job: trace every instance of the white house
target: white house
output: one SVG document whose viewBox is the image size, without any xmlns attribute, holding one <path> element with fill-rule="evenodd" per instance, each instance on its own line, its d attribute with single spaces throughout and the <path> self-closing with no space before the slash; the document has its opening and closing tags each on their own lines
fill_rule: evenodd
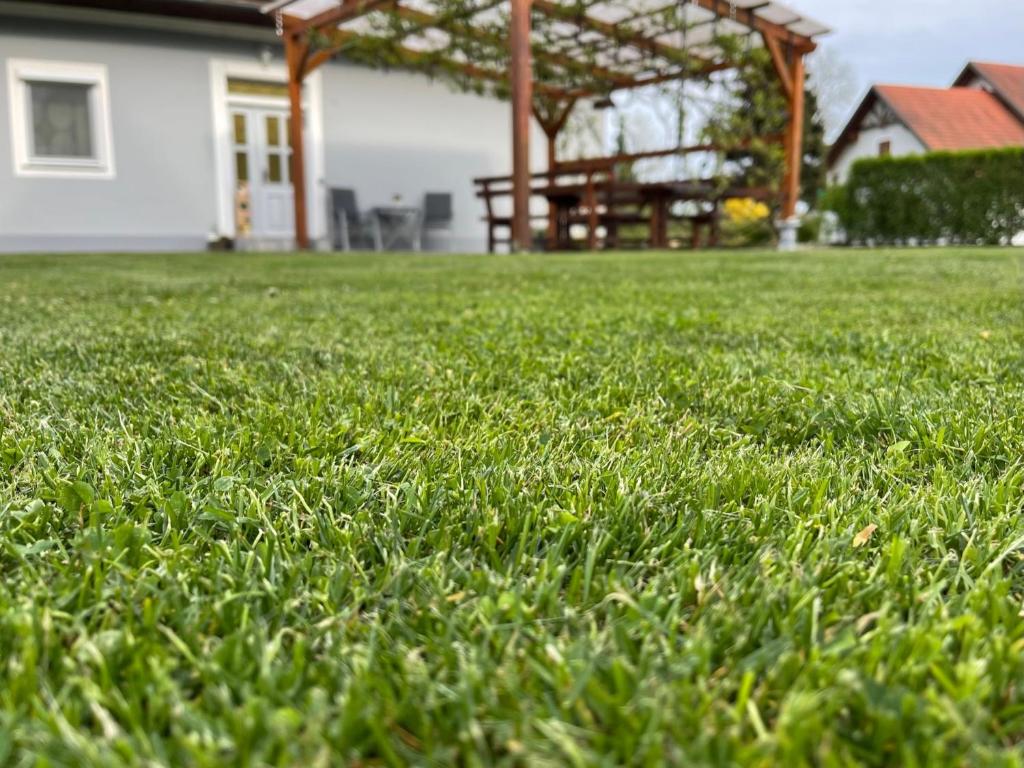
<svg viewBox="0 0 1024 768">
<path fill-rule="evenodd" d="M 900 156 L 944 150 L 964 150 L 1024 146 L 1024 66 L 1017 66 L 971 62 L 949 89 L 889 85 L 877 85 L 872 87 L 831 149 L 829 157 L 829 180 L 833 183 L 845 182 L 853 163 L 862 158 L 891 155 Z"/>
<path fill-rule="evenodd" d="M 131 250 L 191 250 L 205 247 L 211 238 L 228 238 L 266 247 L 288 247 L 294 236 L 288 170 L 286 72 L 272 20 L 258 12 L 262 0 L 0 0 L 0 104 L 8 115 L 0 120 L 0 251 Z M 396 202 L 418 207 L 428 191 L 452 195 L 453 218 L 446 250 L 482 251 L 487 237 L 471 178 L 511 171 L 510 106 L 505 102 L 455 91 L 422 75 L 378 71 L 335 60 L 310 77 L 305 90 L 306 142 L 310 234 L 322 244 L 328 236 L 329 189 L 354 189 L 361 209 Z M 247 180 L 251 199 L 247 219 L 238 215 L 237 181 Z M 537 128 L 535 167 L 544 167 L 544 139 Z"/>
</svg>

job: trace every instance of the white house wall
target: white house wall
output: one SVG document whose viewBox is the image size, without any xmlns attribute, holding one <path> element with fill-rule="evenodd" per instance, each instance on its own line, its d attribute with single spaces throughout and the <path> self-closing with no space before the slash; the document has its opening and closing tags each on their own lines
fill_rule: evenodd
<svg viewBox="0 0 1024 768">
<path fill-rule="evenodd" d="M 846 183 L 853 164 L 859 159 L 879 156 L 879 147 L 884 142 L 889 141 L 892 156 L 902 156 L 925 153 L 926 148 L 914 134 L 900 123 L 888 126 L 861 130 L 855 141 L 849 144 L 836 160 L 829 173 L 830 183 Z"/>
<path fill-rule="evenodd" d="M 212 169 L 214 164 L 207 53 L 168 35 L 138 33 L 2 17 L 0 21 L 0 64 L 5 70 L 8 58 L 79 62 L 106 65 L 108 76 L 111 126 L 117 175 L 110 179 L 56 179 L 15 177 L 10 122 L 7 118 L 9 99 L 7 78 L 0 79 L 0 100 L 5 118 L 0 121 L 0 250 L 124 250 L 191 249 L 204 247 L 215 218 L 216 205 Z"/>
<path fill-rule="evenodd" d="M 50 179 L 15 176 L 12 154 L 6 77 L 0 78 L 0 102 L 5 118 L 0 120 L 0 251 L 181 250 L 202 248 L 219 229 L 210 61 L 262 61 L 269 46 L 279 64 L 281 51 L 271 36 L 265 42 L 170 31 L 114 27 L 109 24 L 20 18 L 6 15 L 0 6 L 0 70 L 13 58 L 95 63 L 107 66 L 116 176 L 111 179 Z M 445 84 L 407 73 L 382 72 L 335 62 L 322 68 L 324 178 L 314 180 L 322 192 L 310 204 L 326 206 L 329 187 L 354 187 L 362 207 L 393 203 L 397 195 L 403 204 L 419 205 L 426 191 L 451 192 L 454 218 L 449 246 L 455 250 L 480 251 L 486 244 L 482 202 L 475 198 L 472 177 L 508 173 L 511 168 L 510 109 L 508 103 L 453 91 Z M 535 126 L 532 151 L 534 169 L 544 169 L 545 139 Z"/>
</svg>

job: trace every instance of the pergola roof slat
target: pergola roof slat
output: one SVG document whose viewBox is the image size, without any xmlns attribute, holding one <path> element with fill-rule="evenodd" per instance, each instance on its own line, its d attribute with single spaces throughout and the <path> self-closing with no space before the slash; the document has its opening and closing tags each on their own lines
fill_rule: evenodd
<svg viewBox="0 0 1024 768">
<path fill-rule="evenodd" d="M 802 18 L 798 20 L 787 25 L 788 29 L 799 35 L 812 38 L 830 33 L 830 28 L 821 23 L 812 19 Z"/>
</svg>

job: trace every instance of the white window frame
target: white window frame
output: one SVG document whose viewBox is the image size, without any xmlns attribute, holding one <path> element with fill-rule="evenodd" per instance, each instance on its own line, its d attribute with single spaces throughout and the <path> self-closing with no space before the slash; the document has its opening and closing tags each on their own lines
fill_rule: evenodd
<svg viewBox="0 0 1024 768">
<path fill-rule="evenodd" d="M 20 59 L 10 59 L 7 64 L 9 104 L 14 170 L 15 176 L 71 179 L 114 179 L 115 172 L 107 70 L 102 64 Z M 90 85 L 89 102 L 94 158 L 33 157 L 31 151 L 31 103 L 29 85 L 33 81 Z"/>
</svg>

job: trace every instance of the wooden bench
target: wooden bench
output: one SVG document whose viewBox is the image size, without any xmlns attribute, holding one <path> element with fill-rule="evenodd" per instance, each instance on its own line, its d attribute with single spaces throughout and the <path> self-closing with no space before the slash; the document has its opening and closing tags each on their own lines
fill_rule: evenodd
<svg viewBox="0 0 1024 768">
<path fill-rule="evenodd" d="M 722 183 L 720 178 L 679 179 L 654 183 L 621 179 L 617 171 L 621 166 L 645 159 L 673 156 L 688 152 L 714 152 L 712 145 L 699 145 L 688 148 L 626 154 L 559 162 L 549 171 L 530 174 L 530 198 L 544 198 L 548 208 L 547 215 L 531 215 L 531 221 L 547 220 L 545 243 L 549 250 L 573 248 L 572 227 L 582 224 L 586 229 L 586 247 L 593 250 L 599 248 L 599 229 L 604 229 L 604 247 L 620 247 L 619 228 L 626 226 L 647 226 L 646 244 L 655 248 L 669 248 L 668 228 L 671 221 L 687 221 L 691 226 L 690 247 L 700 247 L 702 230 L 707 230 L 707 245 L 717 245 L 720 235 L 720 203 L 726 198 L 747 197 L 764 200 L 773 194 L 766 188 L 746 188 Z M 511 175 L 474 178 L 477 197 L 483 200 L 488 234 L 488 250 L 493 253 L 499 245 L 511 246 L 513 218 L 497 209 L 495 202 L 506 197 L 511 202 L 513 187 Z M 679 202 L 701 203 L 703 210 L 673 213 L 673 206 Z"/>
</svg>

